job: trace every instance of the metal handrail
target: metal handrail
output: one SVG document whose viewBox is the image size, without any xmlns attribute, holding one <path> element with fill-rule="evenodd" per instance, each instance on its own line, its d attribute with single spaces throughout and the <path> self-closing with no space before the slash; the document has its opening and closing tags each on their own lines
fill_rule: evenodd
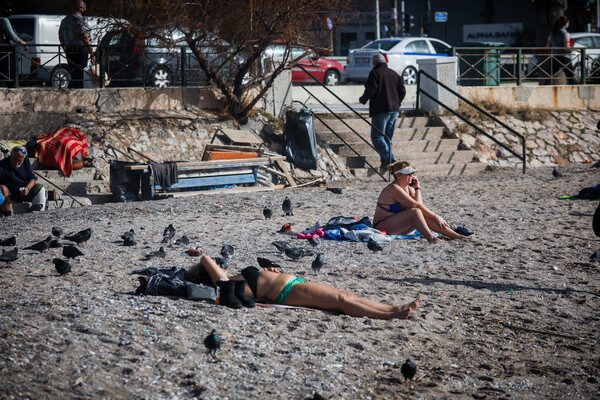
<svg viewBox="0 0 600 400">
<path fill-rule="evenodd" d="M 467 99 L 423 70 L 419 70 L 417 76 L 416 105 L 416 109 L 419 109 L 419 93 L 423 94 L 436 103 L 452 113 L 477 131 L 481 133 L 506 150 L 520 159 L 523 163 L 523 173 L 526 173 L 526 163 L 527 159 L 526 146 L 526 138 L 488 112 L 484 110 Z M 431 80 L 457 97 L 461 100 L 503 127 L 513 134 L 520 138 L 522 146 L 522 154 L 519 154 L 509 147 L 505 145 L 461 115 L 461 114 L 449 107 L 422 89 L 420 85 L 421 83 L 421 75 L 424 75 Z"/>
<path fill-rule="evenodd" d="M 367 123 L 370 127 L 375 129 L 381 133 L 383 138 L 387 141 L 388 146 L 390 149 L 390 157 L 387 164 L 391 163 L 391 154 L 392 144 L 390 139 L 379 129 L 361 115 L 342 99 L 327 87 L 302 66 L 298 64 L 296 67 L 298 67 L 345 106 L 353 113 Z M 347 128 L 362 140 L 370 147 L 377 152 L 374 146 L 358 133 L 345 121 L 312 93 L 302 84 L 300 87 L 305 90 L 308 94 L 323 106 L 330 113 L 343 123 Z M 383 179 L 387 179 L 380 173 L 378 169 L 373 166 L 349 144 L 329 126 L 319 117 L 315 115 L 319 121 L 359 157 L 366 164 Z M 388 176 L 387 181 L 391 181 L 391 172 L 388 171 Z M 305 106 L 306 101 L 303 103 L 297 101 Z"/>
</svg>

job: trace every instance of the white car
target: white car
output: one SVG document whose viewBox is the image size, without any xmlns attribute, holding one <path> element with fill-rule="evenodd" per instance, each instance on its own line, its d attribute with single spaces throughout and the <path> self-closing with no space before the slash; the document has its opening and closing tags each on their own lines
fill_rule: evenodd
<svg viewBox="0 0 600 400">
<path fill-rule="evenodd" d="M 372 68 L 371 61 L 371 57 L 376 53 L 382 53 L 388 61 L 388 67 L 394 70 L 401 75 L 405 84 L 415 84 L 418 67 L 417 60 L 430 57 L 447 57 L 451 55 L 451 46 L 441 40 L 424 37 L 392 37 L 373 41 L 359 49 L 351 50 L 347 58 L 346 73 L 346 81 L 363 82 L 367 80 L 368 75 Z"/>
<path fill-rule="evenodd" d="M 580 33 L 570 33 L 570 47 L 578 49 L 586 48 L 586 61 L 587 77 L 600 74 L 600 34 L 587 32 Z M 574 72 L 576 78 L 581 76 L 581 50 L 571 52 L 570 57 Z"/>
</svg>

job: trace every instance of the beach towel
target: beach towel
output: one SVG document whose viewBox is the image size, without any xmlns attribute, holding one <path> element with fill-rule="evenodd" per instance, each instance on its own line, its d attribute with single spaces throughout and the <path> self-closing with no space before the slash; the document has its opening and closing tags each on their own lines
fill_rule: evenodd
<svg viewBox="0 0 600 400">
<path fill-rule="evenodd" d="M 88 151 L 87 142 L 84 135 L 78 129 L 72 128 L 62 128 L 37 141 L 37 147 L 36 156 L 39 162 L 44 165 L 58 167 L 66 177 L 70 177 L 73 170 L 73 160 L 78 154 L 87 155 Z"/>
</svg>

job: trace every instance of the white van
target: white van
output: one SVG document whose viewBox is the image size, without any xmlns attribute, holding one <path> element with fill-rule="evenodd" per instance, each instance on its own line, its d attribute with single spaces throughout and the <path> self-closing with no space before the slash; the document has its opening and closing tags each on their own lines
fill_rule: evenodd
<svg viewBox="0 0 600 400">
<path fill-rule="evenodd" d="M 11 15 L 9 19 L 17 36 L 27 42 L 29 47 L 28 52 L 22 53 L 22 59 L 20 68 L 21 78 L 42 85 L 50 84 L 55 87 L 67 87 L 70 80 L 67 63 L 64 52 L 60 46 L 58 35 L 60 24 L 65 15 L 48 15 L 24 14 L 22 15 Z M 85 17 L 88 24 L 92 30 L 90 35 L 91 43 L 97 43 L 105 29 L 99 29 L 100 19 L 93 17 Z"/>
</svg>

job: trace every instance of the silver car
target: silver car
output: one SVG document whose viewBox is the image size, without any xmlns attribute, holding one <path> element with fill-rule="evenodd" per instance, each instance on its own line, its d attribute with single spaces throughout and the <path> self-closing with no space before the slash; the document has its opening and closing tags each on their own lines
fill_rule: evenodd
<svg viewBox="0 0 600 400">
<path fill-rule="evenodd" d="M 368 75 L 372 68 L 371 61 L 371 57 L 376 53 L 381 52 L 386 58 L 388 63 L 388 67 L 394 70 L 401 75 L 405 84 L 415 84 L 418 67 L 417 60 L 430 57 L 447 57 L 451 55 L 451 46 L 440 40 L 432 38 L 420 37 L 392 37 L 373 41 L 359 49 L 351 50 L 347 58 L 346 73 L 346 81 L 363 82 L 367 80 Z"/>
</svg>

